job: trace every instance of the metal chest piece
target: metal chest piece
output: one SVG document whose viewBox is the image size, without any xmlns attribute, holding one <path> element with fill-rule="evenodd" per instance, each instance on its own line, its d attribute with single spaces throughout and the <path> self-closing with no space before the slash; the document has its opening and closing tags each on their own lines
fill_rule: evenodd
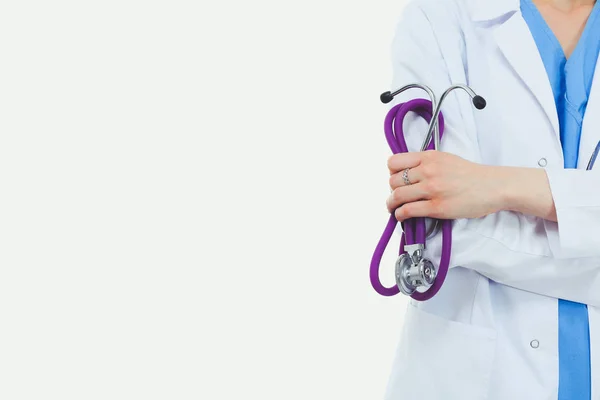
<svg viewBox="0 0 600 400">
<path fill-rule="evenodd" d="M 400 255 L 395 266 L 395 273 L 396 283 L 401 293 L 410 296 L 419 288 L 427 290 L 432 286 L 435 281 L 437 273 L 435 266 L 430 260 L 422 257 L 423 245 L 404 246 L 407 252 Z"/>
</svg>

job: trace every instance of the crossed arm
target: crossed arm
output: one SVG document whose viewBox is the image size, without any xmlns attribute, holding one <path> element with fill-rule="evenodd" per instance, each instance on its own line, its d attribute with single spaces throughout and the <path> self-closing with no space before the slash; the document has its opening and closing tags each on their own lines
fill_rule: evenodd
<svg viewBox="0 0 600 400">
<path fill-rule="evenodd" d="M 400 221 L 414 217 L 429 217 L 443 219 L 477 218 L 501 211 L 513 211 L 557 222 L 556 210 L 546 172 L 542 169 L 515 167 L 491 166 L 474 163 L 452 154 L 434 151 L 395 154 L 389 158 L 388 163 L 390 174 L 389 184 L 392 192 L 387 201 L 388 210 L 395 213 L 396 218 Z M 402 174 L 407 168 L 410 185 L 405 184 Z"/>
</svg>

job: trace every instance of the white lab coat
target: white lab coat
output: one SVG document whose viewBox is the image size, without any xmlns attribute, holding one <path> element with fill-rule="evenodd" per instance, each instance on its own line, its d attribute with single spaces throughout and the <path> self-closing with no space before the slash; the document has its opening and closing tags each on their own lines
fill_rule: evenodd
<svg viewBox="0 0 600 400">
<path fill-rule="evenodd" d="M 600 399 L 600 161 L 595 171 L 584 171 L 600 135 L 600 61 L 596 71 L 582 129 L 578 170 L 564 170 L 557 114 L 551 86 L 535 43 L 520 12 L 519 0 L 413 0 L 403 11 L 392 46 L 394 76 L 392 90 L 413 82 L 429 84 L 438 95 L 453 83 L 466 83 L 487 100 L 488 106 L 480 112 L 473 107 L 467 94 L 459 90 L 453 92 L 443 107 L 446 125 L 441 149 L 482 164 L 545 168 L 557 210 L 558 223 L 512 212 L 501 212 L 478 219 L 461 219 L 454 222 L 451 267 L 444 286 L 435 298 L 425 302 L 410 301 L 386 394 L 386 400 L 476 400 L 527 400 L 558 399 L 558 298 L 589 304 L 592 380 L 592 399 Z M 410 148 L 417 149 L 423 139 L 426 125 L 421 119 L 415 118 L 405 123 Z M 441 239 L 439 235 L 427 244 L 428 257 L 439 261 Z M 397 98 L 393 104 L 415 97 L 426 97 L 426 93 L 413 88 Z"/>
</svg>

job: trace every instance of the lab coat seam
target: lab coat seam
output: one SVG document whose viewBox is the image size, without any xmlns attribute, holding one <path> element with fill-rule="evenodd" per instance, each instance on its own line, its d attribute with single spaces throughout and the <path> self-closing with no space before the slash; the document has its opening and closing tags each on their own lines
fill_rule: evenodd
<svg viewBox="0 0 600 400">
<path fill-rule="evenodd" d="M 460 59 L 463 61 L 461 70 L 463 75 L 460 77 L 454 76 L 454 78 L 450 72 L 455 70 L 449 67 L 447 58 L 444 54 L 443 48 L 448 49 L 450 46 L 442 46 L 441 42 L 432 22 L 424 9 L 420 8 L 420 9 L 428 23 L 431 32 L 436 44 L 437 49 L 445 70 L 448 82 L 459 81 L 467 81 L 466 65 L 463 57 L 466 53 L 465 33 L 463 29 L 458 32 L 462 41 L 461 55 Z M 475 140 L 475 148 L 479 149 L 479 142 L 477 134 L 470 134 L 477 129 L 473 113 L 467 125 L 467 119 L 465 115 L 465 107 L 461 106 L 461 101 L 456 92 L 451 95 L 456 104 L 456 108 L 460 116 L 460 120 L 456 121 L 463 127 L 468 127 L 472 128 L 472 132 L 469 133 L 465 132 L 465 134 L 469 140 Z M 447 122 L 447 129 L 451 128 Z M 459 19 L 460 15 L 455 17 Z"/>
<path fill-rule="evenodd" d="M 471 308 L 469 317 L 469 321 L 472 325 L 473 323 L 473 318 L 475 303 L 475 301 L 477 297 L 476 295 L 480 284 L 481 279 L 477 279 L 476 284 L 473 291 L 472 295 L 471 304 Z"/>
<path fill-rule="evenodd" d="M 492 390 L 491 380 L 492 376 L 492 371 L 493 371 L 497 356 L 498 342 L 497 337 L 496 337 L 492 351 L 490 363 L 490 367 L 486 374 L 485 385 L 488 389 L 485 394 L 484 396 L 484 400 L 489 399 L 490 395 L 490 391 Z"/>
<path fill-rule="evenodd" d="M 422 7 L 419 7 L 419 9 L 426 20 L 428 24 L 429 29 L 436 43 L 436 48 L 439 53 L 441 59 L 442 59 L 444 67 L 443 69 L 448 72 L 447 73 L 447 77 L 450 82 L 451 78 L 448 66 L 441 48 L 439 40 L 432 23 L 429 17 L 425 11 Z"/>
</svg>

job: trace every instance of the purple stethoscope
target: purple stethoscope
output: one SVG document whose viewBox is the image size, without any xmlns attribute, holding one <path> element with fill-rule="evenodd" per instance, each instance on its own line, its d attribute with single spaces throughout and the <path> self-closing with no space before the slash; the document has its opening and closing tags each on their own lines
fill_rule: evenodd
<svg viewBox="0 0 600 400">
<path fill-rule="evenodd" d="M 452 220 L 435 220 L 430 232 L 426 232 L 425 218 L 413 218 L 403 221 L 402 226 L 403 233 L 400 243 L 399 256 L 395 265 L 395 274 L 396 286 L 384 287 L 379 278 L 379 268 L 381 259 L 398 222 L 393 212 L 374 252 L 370 266 L 370 281 L 376 292 L 384 296 L 393 296 L 401 292 L 418 301 L 424 301 L 430 299 L 439 291 L 446 277 L 450 260 L 452 237 Z M 479 110 L 485 108 L 486 102 L 484 98 L 478 95 L 467 85 L 453 85 L 444 92 L 438 103 L 432 90 L 428 86 L 417 84 L 409 84 L 392 93 L 388 91 L 380 95 L 382 103 L 389 103 L 397 95 L 411 88 L 419 88 L 427 92 L 431 100 L 415 99 L 396 105 L 387 113 L 384 123 L 384 129 L 387 142 L 394 154 L 408 152 L 403 130 L 404 119 L 409 112 L 415 112 L 429 123 L 427 134 L 420 151 L 439 149 L 440 141 L 444 131 L 444 118 L 440 111 L 442 104 L 449 93 L 455 89 L 462 89 L 470 95 L 474 106 Z M 439 230 L 441 221 L 442 247 L 439 269 L 428 259 L 424 257 L 426 239 L 434 236 Z"/>
</svg>

